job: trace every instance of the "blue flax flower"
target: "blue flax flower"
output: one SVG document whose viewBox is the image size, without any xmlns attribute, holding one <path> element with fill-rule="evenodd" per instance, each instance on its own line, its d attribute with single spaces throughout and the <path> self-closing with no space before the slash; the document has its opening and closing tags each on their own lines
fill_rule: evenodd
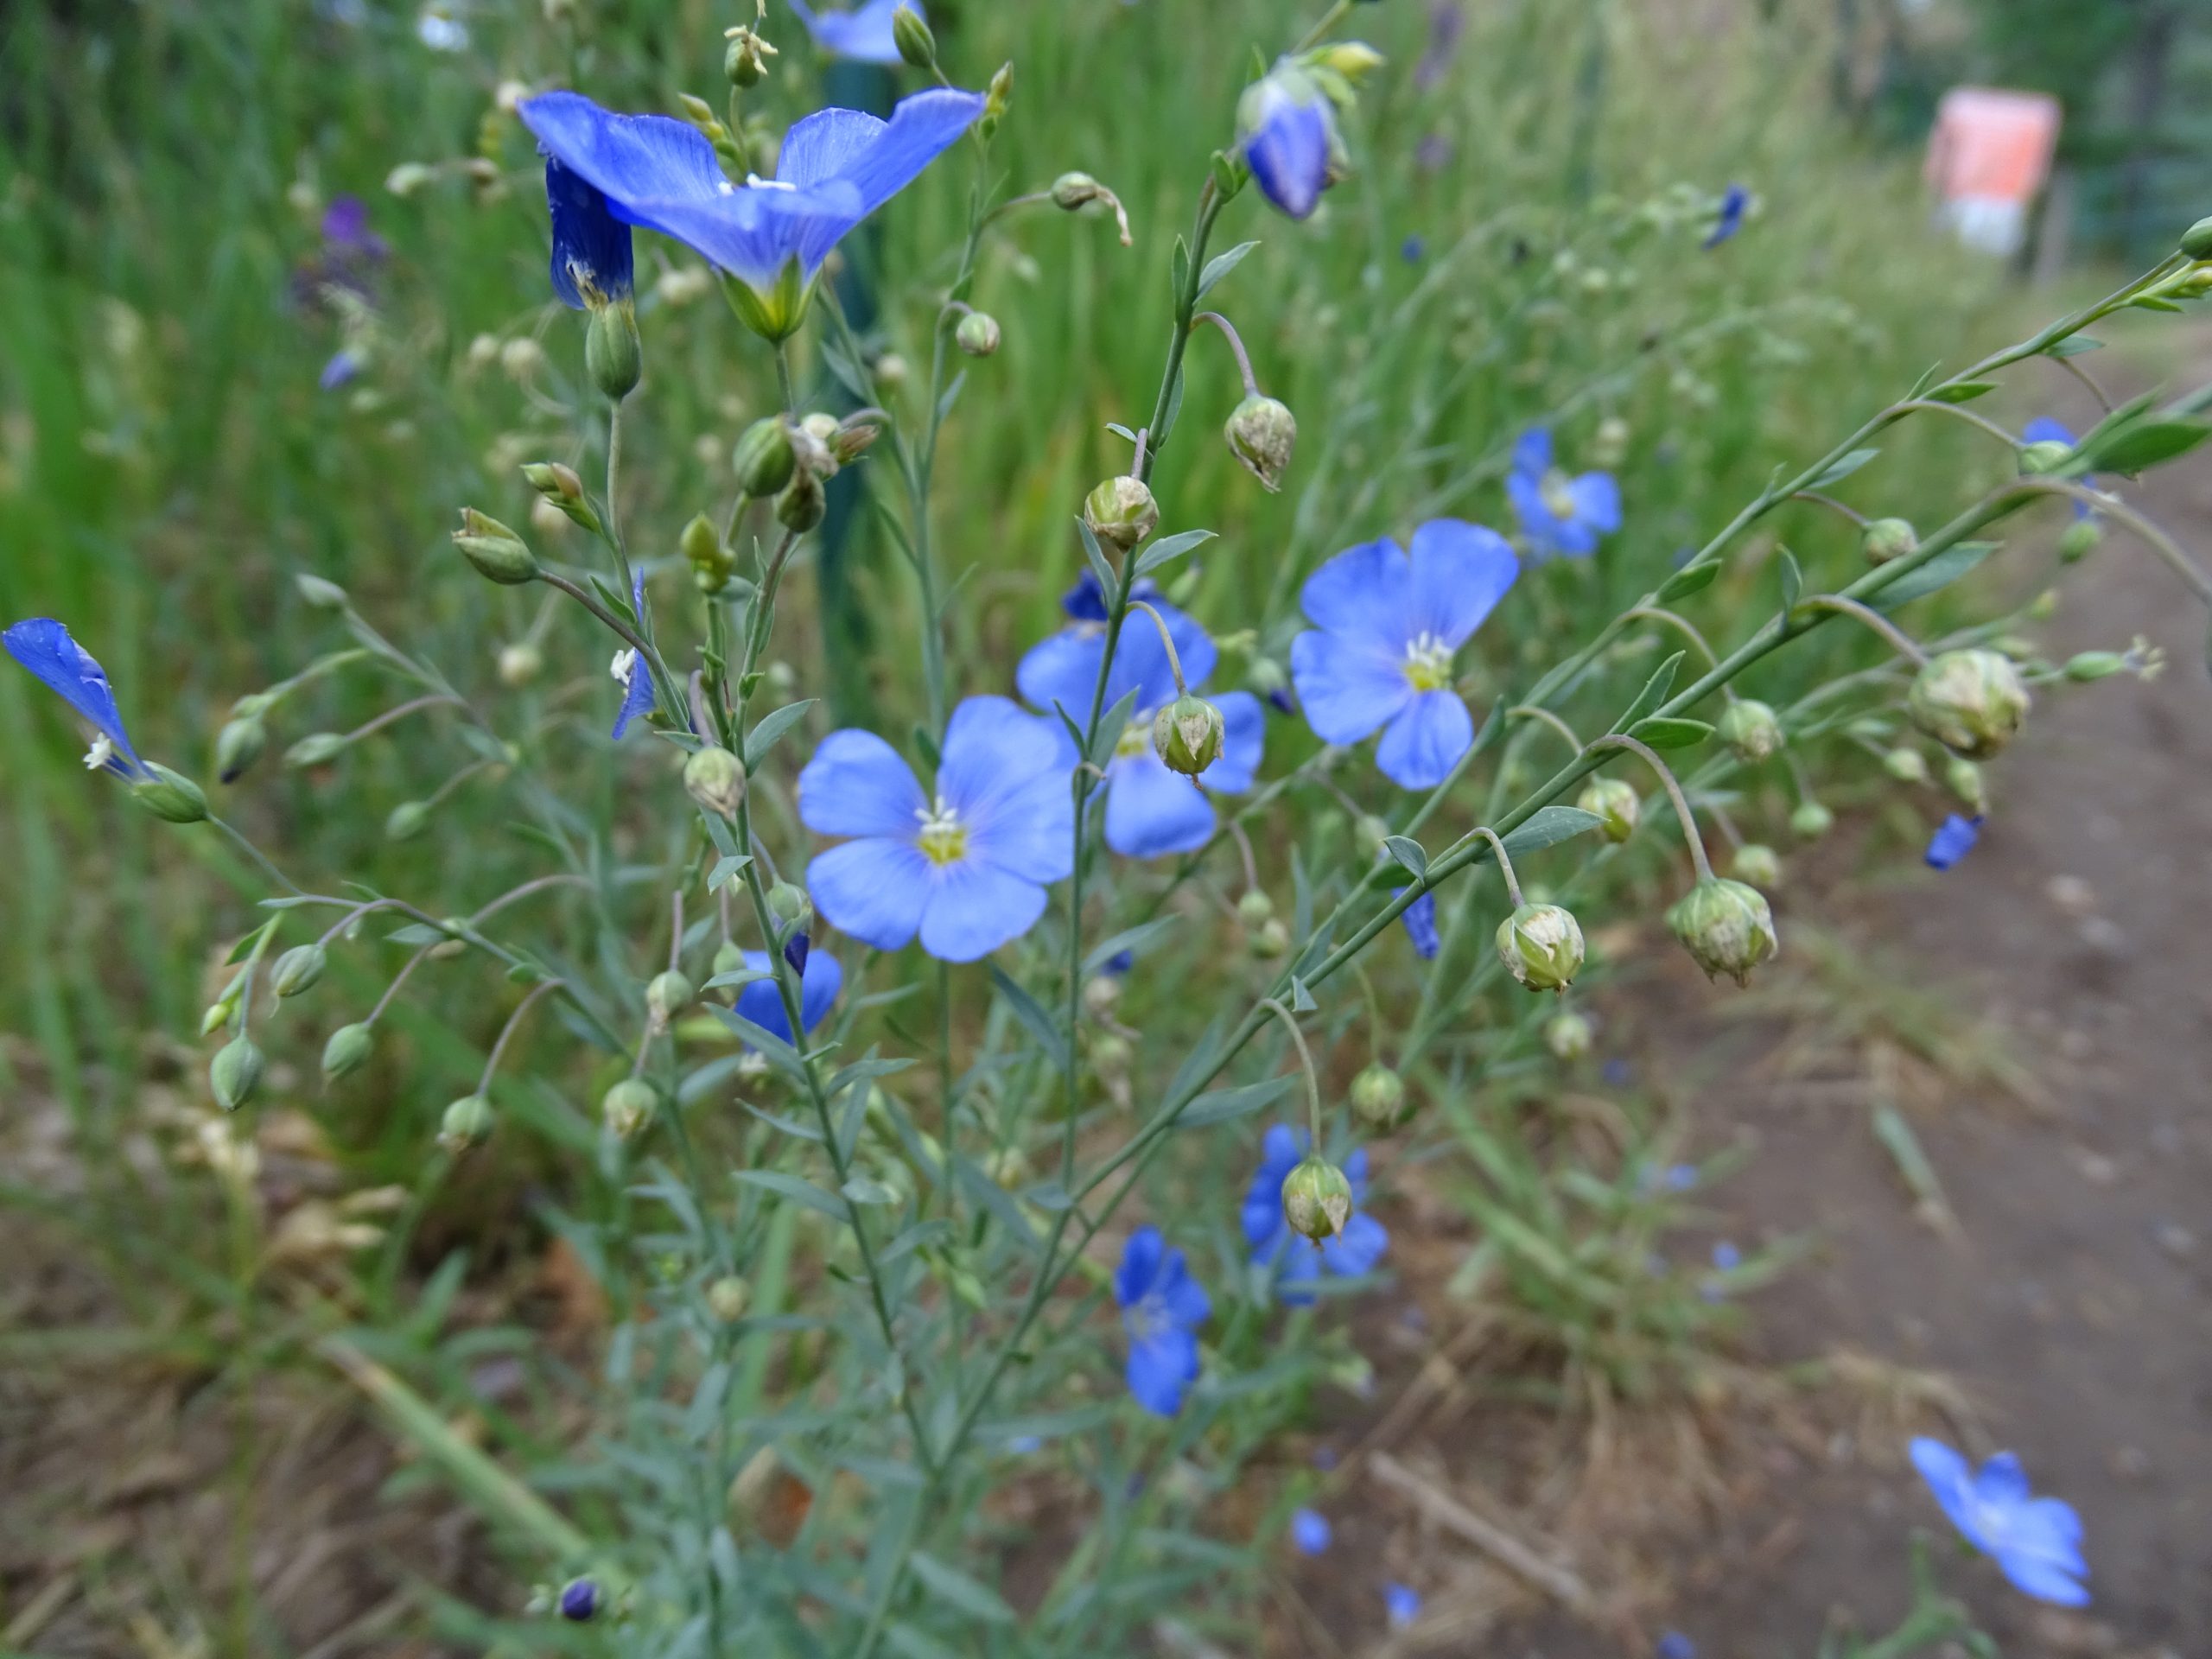
<svg viewBox="0 0 2212 1659">
<path fill-rule="evenodd" d="M 1383 1592 L 1388 1625 L 1393 1630 L 1402 1630 L 1412 1624 L 1419 1616 L 1422 1604 L 1421 1597 L 1409 1586 L 1402 1583 L 1394 1581 L 1386 1584 Z"/>
<path fill-rule="evenodd" d="M 1332 1527 L 1325 1516 L 1312 1508 L 1300 1508 L 1294 1512 L 1291 1521 L 1290 1534 L 1294 1546 L 1302 1554 L 1318 1556 L 1329 1549 L 1333 1535 Z"/>
<path fill-rule="evenodd" d="M 1977 1472 L 1956 1450 L 1930 1437 L 1916 1437 L 1910 1445 L 1911 1460 L 1948 1518 L 1969 1543 L 1993 1559 L 2012 1585 L 2036 1599 L 2066 1606 L 2087 1605 L 2091 1597 L 2082 1581 L 2089 1571 L 2080 1549 L 2083 1529 L 2075 1510 L 2062 1499 L 2034 1497 L 2019 1459 L 2008 1451 L 1990 1458 Z"/>
<path fill-rule="evenodd" d="M 893 17 L 901 4 L 907 5 L 926 22 L 919 0 L 869 0 L 850 10 L 815 10 L 801 0 L 791 0 L 791 9 L 818 47 L 835 57 L 892 67 L 903 61 L 895 40 Z"/>
<path fill-rule="evenodd" d="M 132 749 L 105 670 L 71 636 L 61 622 L 41 617 L 19 622 L 0 634 L 0 644 L 16 662 L 64 699 L 98 734 L 85 758 L 88 769 L 105 769 L 134 780 L 152 775 Z"/>
<path fill-rule="evenodd" d="M 1952 813 L 1934 832 L 1923 856 L 1928 867 L 1939 871 L 1948 870 L 1962 860 L 1977 843 L 1983 819 L 1979 814 L 1970 818 Z"/>
<path fill-rule="evenodd" d="M 1210 839 L 1216 827 L 1216 811 L 1205 789 L 1236 793 L 1249 789 L 1262 753 L 1264 716 L 1255 696 L 1236 690 L 1212 697 L 1224 717 L 1222 755 L 1195 780 L 1168 769 L 1152 746 L 1151 726 L 1155 710 L 1175 698 L 1174 679 L 1158 630 L 1143 613 L 1132 612 L 1123 624 L 1102 707 L 1107 711 L 1132 690 L 1137 693 L 1135 709 L 1105 771 L 1104 834 L 1109 847 L 1125 856 L 1148 858 L 1196 850 Z M 1105 644 L 1104 607 L 1095 579 L 1087 577 L 1063 602 L 1071 624 L 1027 652 L 1016 672 L 1022 696 L 1039 709 L 1060 708 L 1080 726 L 1088 717 Z M 1166 625 L 1192 690 L 1199 690 L 1217 663 L 1217 650 L 1201 626 L 1162 598 L 1147 598 Z M 1077 759 L 1062 728 L 1063 756 L 1071 769 Z"/>
<path fill-rule="evenodd" d="M 523 102 L 518 112 L 550 158 L 604 198 L 605 210 L 622 224 L 657 230 L 690 246 L 750 292 L 765 321 L 785 334 L 797 328 L 812 281 L 840 238 L 906 186 L 983 112 L 983 96 L 957 89 L 938 87 L 901 99 L 887 122 L 863 112 L 832 107 L 804 117 L 785 135 L 773 180 L 749 177 L 740 186 L 725 178 L 710 142 L 688 124 L 664 117 L 616 115 L 575 92 L 552 92 Z"/>
<path fill-rule="evenodd" d="M 1304 220 L 1314 212 L 1322 193 L 1338 176 L 1341 145 L 1330 99 L 1311 74 L 1285 61 L 1245 92 L 1237 111 L 1239 149 L 1263 196 L 1276 208 L 1294 219 Z"/>
<path fill-rule="evenodd" d="M 1516 445 L 1512 467 L 1506 481 L 1507 493 L 1525 536 L 1535 555 L 1580 557 L 1593 554 L 1602 536 L 1619 530 L 1622 516 L 1618 484 L 1610 474 L 1595 471 L 1571 477 L 1554 464 L 1553 439 L 1548 428 L 1535 426 L 1524 434 Z"/>
<path fill-rule="evenodd" d="M 1743 186 L 1731 183 L 1720 200 L 1715 224 L 1701 245 L 1704 250 L 1710 251 L 1734 238 L 1741 229 L 1750 201 L 1749 193 Z"/>
<path fill-rule="evenodd" d="M 1115 1292 L 1130 1344 L 1125 1374 L 1128 1389 L 1139 1405 L 1158 1415 L 1172 1417 L 1179 1411 L 1185 1389 L 1200 1373 L 1200 1355 L 1195 1332 L 1210 1317 L 1211 1305 L 1204 1289 L 1188 1273 L 1183 1250 L 1166 1247 L 1158 1229 L 1147 1225 L 1130 1236 L 1115 1277 Z"/>
<path fill-rule="evenodd" d="M 842 967 L 833 953 L 825 950 L 809 951 L 800 979 L 801 1019 L 810 1032 L 822 1021 L 835 1003 L 842 988 Z M 734 1010 L 740 1016 L 786 1042 L 793 1041 L 779 987 L 772 977 L 752 982 L 741 988 Z M 746 950 L 742 956 L 747 969 L 766 974 L 772 970 L 771 958 L 764 952 Z"/>
<path fill-rule="evenodd" d="M 1433 893 L 1424 893 L 1401 913 L 1401 919 L 1418 959 L 1426 961 L 1434 959 L 1440 949 L 1440 940 L 1435 917 L 1436 906 Z M 1400 888 L 1393 895 L 1401 894 L 1406 890 Z"/>
<path fill-rule="evenodd" d="M 1311 727 L 1325 742 L 1348 746 L 1385 727 L 1376 762 L 1386 776 L 1407 789 L 1427 789 L 1441 782 L 1473 740 L 1473 716 L 1453 685 L 1453 656 L 1513 585 L 1520 566 L 1510 545 L 1494 531 L 1465 521 L 1440 518 L 1420 526 L 1412 536 L 1410 556 L 1387 537 L 1344 550 L 1317 569 L 1301 588 L 1300 607 L 1317 628 L 1297 636 L 1290 649 L 1294 682 Z"/>
<path fill-rule="evenodd" d="M 883 950 L 900 949 L 917 935 L 929 955 L 950 962 L 975 961 L 1029 930 L 1046 907 L 1045 887 L 1071 874 L 1073 817 L 1058 723 L 1025 712 L 1007 698 L 979 696 L 961 702 L 947 728 L 934 794 L 926 795 L 906 764 L 883 738 L 849 728 L 830 734 L 802 772 L 798 785 L 799 816 L 816 833 L 854 838 L 813 858 L 806 883 L 823 918 L 851 936 Z"/>
<path fill-rule="evenodd" d="M 633 290 L 633 251 L 631 224 L 616 215 L 605 194 L 590 181 L 549 154 L 544 169 L 551 229 L 550 282 L 557 297 L 573 309 L 594 308 L 631 299 Z"/>
<path fill-rule="evenodd" d="M 651 711 L 655 707 L 656 696 L 651 671 L 632 648 L 617 652 L 610 665 L 610 674 L 624 690 L 623 700 L 612 730 L 613 739 L 620 741 L 632 721 Z M 632 593 L 633 615 L 641 626 L 645 620 L 645 571 L 641 566 L 633 572 Z"/>
<path fill-rule="evenodd" d="M 1241 1211 L 1242 1226 L 1255 1262 L 1277 1264 L 1283 1301 L 1302 1306 L 1314 1300 L 1307 1287 L 1318 1281 L 1324 1270 L 1338 1276 L 1357 1278 L 1372 1272 L 1388 1249 L 1389 1236 L 1382 1224 L 1357 1207 L 1364 1200 L 1368 1184 L 1368 1156 L 1365 1147 L 1356 1148 L 1342 1165 L 1351 1185 L 1355 1210 L 1341 1233 L 1319 1244 L 1291 1231 L 1283 1217 L 1281 1194 L 1283 1182 L 1305 1155 L 1308 1137 L 1302 1132 L 1278 1123 L 1264 1137 L 1262 1161 L 1251 1180 Z"/>
</svg>

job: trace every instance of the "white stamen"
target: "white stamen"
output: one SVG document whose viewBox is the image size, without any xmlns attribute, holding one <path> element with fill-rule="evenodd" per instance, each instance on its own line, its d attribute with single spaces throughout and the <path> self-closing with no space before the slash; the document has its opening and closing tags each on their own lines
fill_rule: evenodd
<svg viewBox="0 0 2212 1659">
<path fill-rule="evenodd" d="M 615 653 L 610 664 L 609 671 L 611 677 L 626 691 L 630 685 L 635 671 L 637 654 L 634 649 L 626 649 Z"/>
<path fill-rule="evenodd" d="M 84 756 L 84 765 L 87 770 L 101 770 L 108 766 L 114 755 L 114 747 L 110 739 L 104 734 L 97 736 Z"/>
<path fill-rule="evenodd" d="M 798 188 L 796 183 L 770 179 L 764 179 L 754 174 L 748 173 L 745 183 L 747 188 L 772 189 L 795 192 Z"/>
</svg>

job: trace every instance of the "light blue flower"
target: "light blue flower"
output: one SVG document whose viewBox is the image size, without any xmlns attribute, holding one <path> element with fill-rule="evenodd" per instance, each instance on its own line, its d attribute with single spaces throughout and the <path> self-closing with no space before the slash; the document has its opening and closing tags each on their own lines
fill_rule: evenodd
<svg viewBox="0 0 2212 1659">
<path fill-rule="evenodd" d="M 1503 537 L 1484 527 L 1452 518 L 1424 523 L 1413 534 L 1410 556 L 1388 538 L 1353 547 L 1332 557 L 1308 578 L 1300 592 L 1301 608 L 1317 628 L 1295 638 L 1290 652 L 1294 681 L 1310 726 L 1326 743 L 1349 746 L 1384 727 L 1376 760 L 1385 775 L 1407 789 L 1427 789 L 1441 782 L 1473 741 L 1473 715 L 1453 685 L 1455 654 L 1513 585 L 1520 563 Z"/>
<path fill-rule="evenodd" d="M 1211 1305 L 1203 1287 L 1188 1273 L 1183 1250 L 1166 1247 L 1158 1229 L 1147 1225 L 1130 1236 L 1115 1277 L 1115 1293 L 1130 1344 L 1125 1373 L 1128 1387 L 1139 1405 L 1158 1415 L 1172 1417 L 1180 1410 L 1185 1388 L 1199 1375 L 1200 1357 L 1195 1331 L 1210 1317 Z"/>
<path fill-rule="evenodd" d="M 1125 857 L 1150 858 L 1197 850 L 1214 835 L 1217 813 L 1205 790 L 1236 793 L 1250 789 L 1263 749 L 1264 716 L 1256 697 L 1240 690 L 1213 696 L 1224 717 L 1222 754 L 1195 780 L 1173 771 L 1159 758 L 1150 738 L 1154 713 L 1175 697 L 1174 679 L 1157 628 L 1143 613 L 1132 612 L 1124 623 L 1108 679 L 1103 711 L 1135 690 L 1135 708 L 1105 769 L 1104 833 L 1108 846 Z M 1103 603 L 1093 579 L 1068 595 L 1064 606 L 1074 621 L 1026 653 L 1017 671 L 1017 685 L 1024 697 L 1039 709 L 1060 708 L 1079 726 L 1087 721 L 1105 644 Z M 1198 691 L 1216 664 L 1216 647 L 1200 626 L 1167 601 L 1155 596 L 1147 599 L 1166 624 L 1191 690 Z M 1071 769 L 1078 757 L 1062 728 L 1063 756 Z M 1101 620 L 1090 620 L 1095 603 Z"/>
<path fill-rule="evenodd" d="M 1248 89 L 1239 104 L 1237 118 L 1238 148 L 1263 196 L 1278 209 L 1294 219 L 1304 220 L 1314 212 L 1322 192 L 1335 180 L 1339 144 L 1331 101 L 1312 75 L 1286 61 Z"/>
<path fill-rule="evenodd" d="M 1434 959 L 1440 949 L 1440 939 L 1436 921 L 1436 905 L 1433 893 L 1422 893 L 1401 914 L 1401 920 L 1409 938 L 1417 958 L 1426 961 Z M 1394 897 L 1402 894 L 1404 888 L 1395 890 Z"/>
<path fill-rule="evenodd" d="M 2082 1581 L 2089 1571 L 2080 1548 L 2083 1531 L 2076 1511 L 2062 1499 L 2034 1497 L 2019 1459 L 2008 1451 L 1990 1458 L 1977 1472 L 1957 1451 L 1929 1437 L 1916 1437 L 1909 1446 L 1911 1460 L 1948 1518 L 1969 1543 L 1992 1558 L 2012 1585 L 2036 1599 L 2066 1606 L 2087 1605 L 2091 1597 Z"/>
<path fill-rule="evenodd" d="M 1924 862 L 1931 868 L 1940 871 L 1951 869 L 1972 850 L 1978 840 L 1983 819 L 1980 814 L 1969 818 L 1953 813 L 1935 830 L 1924 854 Z"/>
<path fill-rule="evenodd" d="M 831 950 L 810 950 L 800 979 L 801 1018 L 810 1033 L 830 1013 L 842 988 L 842 966 Z M 793 1041 L 780 990 L 773 977 L 751 982 L 740 988 L 735 1010 L 739 1015 L 785 1042 Z M 742 954 L 746 968 L 765 975 L 772 971 L 772 959 L 764 952 L 747 950 Z"/>
<path fill-rule="evenodd" d="M 1412 1624 L 1419 1616 L 1422 1604 L 1421 1597 L 1408 1585 L 1393 1581 L 1386 1585 L 1383 1591 L 1387 1620 L 1389 1628 L 1394 1630 L 1402 1630 Z"/>
<path fill-rule="evenodd" d="M 760 296 L 769 296 L 787 276 L 803 292 L 841 238 L 907 185 L 983 112 L 982 94 L 938 87 L 901 99 L 888 122 L 862 112 L 830 107 L 800 119 L 785 136 L 773 180 L 749 178 L 741 186 L 726 179 L 709 141 L 688 124 L 664 117 L 615 115 L 575 92 L 551 92 L 522 102 L 518 112 L 548 155 L 601 194 L 613 219 L 674 237 Z"/>
<path fill-rule="evenodd" d="M 1516 445 L 1512 467 L 1506 481 L 1507 494 L 1532 551 L 1540 556 L 1555 554 L 1572 558 L 1593 554 L 1602 536 L 1619 530 L 1622 519 L 1618 487 L 1611 474 L 1595 471 L 1571 478 L 1554 465 L 1553 439 L 1548 428 L 1535 426 L 1524 434 Z"/>
<path fill-rule="evenodd" d="M 1046 907 L 1045 887 L 1072 872 L 1073 808 L 1057 721 L 1028 714 L 1006 697 L 978 696 L 962 702 L 947 727 L 934 793 L 926 796 L 905 760 L 882 738 L 849 728 L 830 734 L 802 772 L 798 792 L 801 820 L 816 833 L 854 838 L 813 858 L 805 876 L 816 907 L 830 924 L 878 950 L 899 950 L 918 934 L 925 951 L 946 962 L 973 962 L 1028 931 Z"/>
<path fill-rule="evenodd" d="M 589 181 L 549 154 L 544 171 L 551 229 L 550 280 L 556 296 L 573 309 L 595 308 L 630 299 L 633 291 L 633 247 L 630 224 L 614 213 L 605 194 Z"/>
<path fill-rule="evenodd" d="M 1741 230 L 1750 202 L 1750 194 L 1742 185 L 1731 183 L 1721 199 L 1715 224 L 1701 245 L 1704 251 L 1711 251 L 1732 238 Z"/>
<path fill-rule="evenodd" d="M 60 622 L 42 617 L 16 623 L 0 634 L 0 644 L 20 665 L 56 693 L 99 734 L 86 758 L 87 768 L 109 770 L 126 779 L 139 779 L 152 775 L 132 748 L 105 671 L 73 638 Z"/>
<path fill-rule="evenodd" d="M 854 60 L 888 66 L 902 62 L 895 38 L 893 16 L 903 3 L 927 22 L 919 0 L 869 0 L 849 11 L 828 10 L 817 12 L 802 0 L 791 0 L 791 9 L 818 47 L 831 55 Z"/>
<path fill-rule="evenodd" d="M 1694 1641 L 1678 1630 L 1669 1630 L 1662 1633 L 1656 1646 L 1656 1659 L 1696 1659 L 1697 1650 Z"/>
<path fill-rule="evenodd" d="M 1299 1508 L 1291 1516 L 1290 1535 L 1294 1546 L 1302 1554 L 1317 1557 L 1329 1548 L 1333 1538 L 1332 1528 L 1325 1516 L 1311 1508 Z"/>
<path fill-rule="evenodd" d="M 1308 1136 L 1286 1125 L 1271 1126 L 1263 1141 L 1263 1158 L 1248 1188 L 1240 1216 L 1253 1262 L 1276 1265 L 1281 1300 L 1294 1305 L 1306 1305 L 1314 1300 L 1309 1288 L 1325 1272 L 1351 1279 L 1370 1274 L 1387 1251 L 1389 1237 L 1382 1224 L 1357 1207 L 1366 1196 L 1369 1172 L 1367 1149 L 1357 1147 L 1341 1166 L 1351 1185 L 1355 1211 L 1340 1233 L 1318 1244 L 1290 1230 L 1283 1217 L 1281 1194 L 1283 1182 L 1305 1155 Z"/>
<path fill-rule="evenodd" d="M 340 389 L 357 377 L 362 366 L 362 360 L 359 353 L 350 348 L 342 348 L 327 359 L 318 377 L 319 388 L 326 391 Z"/>
<path fill-rule="evenodd" d="M 652 710 L 657 698 L 650 670 L 632 649 L 626 649 L 614 657 L 610 673 L 624 689 L 624 697 L 612 730 L 612 737 L 618 741 L 624 736 L 632 721 Z M 645 621 L 645 571 L 641 566 L 633 570 L 632 595 L 634 619 L 642 626 Z"/>
</svg>

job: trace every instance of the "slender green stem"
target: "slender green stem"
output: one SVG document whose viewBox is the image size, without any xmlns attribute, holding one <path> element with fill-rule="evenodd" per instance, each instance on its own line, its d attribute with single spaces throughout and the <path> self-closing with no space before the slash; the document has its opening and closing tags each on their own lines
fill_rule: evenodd
<svg viewBox="0 0 2212 1659">
<path fill-rule="evenodd" d="M 504 1024 L 486 1060 L 475 1092 L 481 1096 L 486 1092 L 507 1046 L 528 1012 L 539 1000 L 549 993 L 564 988 L 564 982 L 557 978 L 540 982 L 526 994 Z"/>
<path fill-rule="evenodd" d="M 1554 730 L 1579 753 L 1584 747 L 1583 742 L 1563 718 L 1548 709 L 1525 704 L 1511 706 L 1506 710 L 1508 716 L 1536 720 Z"/>
<path fill-rule="evenodd" d="M 1868 523 L 1866 517 L 1841 501 L 1823 493 L 1809 489 L 1792 491 L 1790 499 L 1818 505 L 1844 518 L 1857 527 L 1863 529 Z"/>
<path fill-rule="evenodd" d="M 302 896 L 303 891 L 296 884 L 242 832 L 218 816 L 210 813 L 205 820 L 246 855 L 264 873 L 290 893 Z"/>
<path fill-rule="evenodd" d="M 1149 603 L 1142 601 L 1131 601 L 1128 608 L 1144 613 L 1154 623 L 1165 651 L 1179 698 L 1187 693 L 1185 677 L 1175 645 L 1168 628 L 1158 610 Z"/>
<path fill-rule="evenodd" d="M 1247 397 L 1259 397 L 1260 392 L 1249 355 L 1237 331 L 1226 317 L 1216 312 L 1207 311 L 1196 314 L 1192 321 L 1211 324 L 1224 334 L 1234 355 Z"/>
<path fill-rule="evenodd" d="M 1517 911 L 1523 904 L 1522 894 L 1503 842 L 1495 830 L 1485 826 L 1478 826 L 1471 834 L 1485 840 L 1491 847 L 1495 861 L 1498 866 L 1512 907 Z"/>
<path fill-rule="evenodd" d="M 1858 601 L 1834 594 L 1821 594 L 1800 600 L 1799 607 L 1829 612 L 1856 620 L 1882 639 L 1904 658 L 1916 664 L 1924 664 L 1928 659 L 1923 649 L 1891 621 Z"/>
<path fill-rule="evenodd" d="M 1685 836 L 1695 872 L 1700 880 L 1712 880 L 1713 874 L 1694 814 L 1675 774 L 1656 752 L 1638 740 L 1623 734 L 1610 734 L 1595 740 L 1588 747 L 1590 753 L 1609 749 L 1622 749 L 1642 758 L 1656 773 L 1667 791 Z"/>
<path fill-rule="evenodd" d="M 1319 1157 L 1323 1140 L 1323 1116 L 1317 1071 L 1309 1048 L 1294 1016 L 1286 1006 L 1272 996 L 1260 998 L 1260 1006 L 1272 1012 L 1287 1027 L 1297 1052 L 1306 1085 L 1311 1138 L 1310 1144 L 1313 1154 Z"/>
</svg>

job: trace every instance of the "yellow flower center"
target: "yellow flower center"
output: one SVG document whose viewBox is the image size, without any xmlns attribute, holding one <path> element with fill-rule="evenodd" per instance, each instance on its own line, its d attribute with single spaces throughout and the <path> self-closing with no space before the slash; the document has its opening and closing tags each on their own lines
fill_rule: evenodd
<svg viewBox="0 0 2212 1659">
<path fill-rule="evenodd" d="M 1555 467 L 1547 471 L 1540 483 L 1540 493 L 1545 505 L 1554 517 L 1562 520 L 1571 520 L 1576 517 L 1578 507 L 1568 474 Z"/>
<path fill-rule="evenodd" d="M 1116 759 L 1127 759 L 1145 753 L 1151 746 L 1152 716 L 1144 713 L 1133 719 L 1117 740 L 1116 752 Z"/>
<path fill-rule="evenodd" d="M 1451 683 L 1452 677 L 1452 650 L 1440 637 L 1425 631 L 1407 645 L 1403 670 L 1408 682 L 1416 691 L 1425 692 L 1444 689 Z"/>
<path fill-rule="evenodd" d="M 964 855 L 969 838 L 968 828 L 960 822 L 957 811 L 939 796 L 930 809 L 916 808 L 916 814 L 920 824 L 916 842 L 933 864 L 941 868 L 956 861 Z"/>
</svg>

